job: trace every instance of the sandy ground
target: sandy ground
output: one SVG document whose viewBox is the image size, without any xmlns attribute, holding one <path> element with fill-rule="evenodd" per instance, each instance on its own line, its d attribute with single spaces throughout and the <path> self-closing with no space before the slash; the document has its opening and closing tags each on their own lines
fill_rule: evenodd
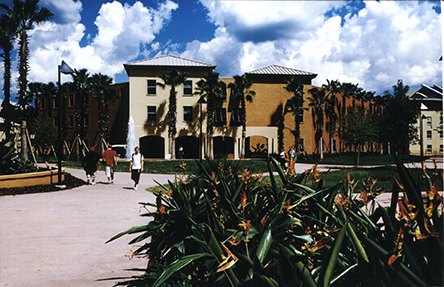
<svg viewBox="0 0 444 287">
<path fill-rule="evenodd" d="M 146 259 L 134 258 L 130 260 L 124 255 L 132 248 L 126 243 L 133 237 L 127 236 L 107 244 L 104 243 L 113 236 L 133 226 L 147 225 L 147 218 L 141 218 L 138 202 L 155 202 L 154 197 L 143 189 L 155 185 L 154 178 L 161 183 L 166 183 L 168 179 L 174 179 L 174 175 L 162 175 L 142 174 L 140 189 L 135 192 L 129 173 L 116 173 L 115 185 L 100 183 L 57 192 L 0 197 L 0 212 L 1 216 L 0 233 L 0 286 L 39 286 L 111 286 L 122 280 L 118 278 L 133 276 L 141 273 L 124 270 L 134 268 L 145 268 Z M 85 179 L 83 170 L 67 169 L 72 175 Z M 378 201 L 383 204 L 389 204 L 389 194 L 383 194 L 378 197 Z M 297 172 L 302 172 L 312 167 L 312 165 L 297 164 Z M 101 170 L 98 177 L 98 182 L 106 182 L 105 174 Z M 318 166 L 323 171 L 332 166 Z M 442 157 L 437 165 L 442 169 Z M 426 162 L 427 166 L 433 167 L 432 162 Z"/>
</svg>

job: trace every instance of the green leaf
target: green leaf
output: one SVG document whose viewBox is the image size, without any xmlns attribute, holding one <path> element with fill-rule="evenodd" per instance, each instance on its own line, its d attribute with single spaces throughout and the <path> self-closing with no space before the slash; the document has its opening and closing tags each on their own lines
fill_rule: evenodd
<svg viewBox="0 0 444 287">
<path fill-rule="evenodd" d="M 213 257 L 211 254 L 207 253 L 200 253 L 196 254 L 193 254 L 185 256 L 175 261 L 171 264 L 164 271 L 159 277 L 154 284 L 153 287 L 161 286 L 161 284 L 162 284 L 176 272 L 183 268 L 189 264 L 199 259 L 206 257 Z"/>
<path fill-rule="evenodd" d="M 262 236 L 256 251 L 256 255 L 259 260 L 260 263 L 263 264 L 263 262 L 272 244 L 273 240 L 271 230 L 269 225 L 266 230 L 265 228 L 264 234 Z"/>
<path fill-rule="evenodd" d="M 123 235 L 132 234 L 136 233 L 150 230 L 149 226 L 147 225 L 143 226 L 133 227 L 125 231 L 120 233 L 113 237 L 104 243 L 106 244 L 119 238 L 123 236 Z"/>
<path fill-rule="evenodd" d="M 330 286 L 330 279 L 333 273 L 335 267 L 339 252 L 342 246 L 343 241 L 347 230 L 346 226 L 343 226 L 340 231 L 337 238 L 336 238 L 334 247 L 330 256 L 326 270 L 323 277 L 323 286 L 326 287 Z"/>
</svg>

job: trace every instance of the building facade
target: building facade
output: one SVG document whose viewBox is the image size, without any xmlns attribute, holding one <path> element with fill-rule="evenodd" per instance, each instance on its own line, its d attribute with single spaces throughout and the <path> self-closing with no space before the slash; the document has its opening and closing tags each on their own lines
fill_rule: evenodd
<svg viewBox="0 0 444 287">
<path fill-rule="evenodd" d="M 195 94 L 197 85 L 204 73 L 213 71 L 216 66 L 172 56 L 164 56 L 126 64 L 125 69 L 129 77 L 129 116 L 133 118 L 135 125 L 135 135 L 143 155 L 147 158 L 174 158 L 181 146 L 184 150 L 184 158 L 198 158 L 204 155 L 214 158 L 221 158 L 225 157 L 238 159 L 243 153 L 247 157 L 261 157 L 271 154 L 277 154 L 281 148 L 287 150 L 295 144 L 295 119 L 291 113 L 285 113 L 286 102 L 294 95 L 284 88 L 292 77 L 303 83 L 304 97 L 304 106 L 307 110 L 300 117 L 300 136 L 303 149 L 308 154 L 318 153 L 321 146 L 324 152 L 338 152 L 342 147 L 337 133 L 330 134 L 325 128 L 323 134 L 323 145 L 316 141 L 312 110 L 309 105 L 310 89 L 314 88 L 311 83 L 317 74 L 273 65 L 245 73 L 246 77 L 254 83 L 249 89 L 255 91 L 254 101 L 246 103 L 246 127 L 245 149 L 242 153 L 242 127 L 240 120 L 240 102 L 232 99 L 229 84 L 233 82 L 234 78 L 219 78 L 225 85 L 222 98 L 216 100 L 214 104 L 215 111 L 214 115 L 215 123 L 214 134 L 209 149 L 207 145 L 206 124 L 206 104 L 199 102 L 200 97 Z M 169 94 L 171 87 L 167 85 L 163 90 L 158 84 L 163 82 L 159 75 L 174 70 L 188 73 L 186 83 L 175 87 L 177 102 L 177 133 L 175 137 L 173 154 L 169 154 L 167 115 Z M 338 105 L 334 108 L 339 113 L 343 102 L 342 95 L 335 94 Z M 352 105 L 352 100 L 347 98 L 344 103 L 347 107 Z M 368 108 L 370 103 L 360 103 Z"/>
<path fill-rule="evenodd" d="M 427 156 L 434 155 L 443 155 L 443 95 L 442 88 L 437 86 L 432 87 L 422 84 L 420 88 L 410 91 L 408 94 L 410 100 L 421 102 L 421 114 L 418 118 L 416 125 L 419 135 L 419 140 L 413 144 L 410 145 L 410 153 L 416 155 L 423 155 Z"/>
</svg>

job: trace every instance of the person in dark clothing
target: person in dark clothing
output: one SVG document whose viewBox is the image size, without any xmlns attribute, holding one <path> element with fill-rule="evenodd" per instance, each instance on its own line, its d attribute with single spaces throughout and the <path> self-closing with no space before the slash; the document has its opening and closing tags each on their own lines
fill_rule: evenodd
<svg viewBox="0 0 444 287">
<path fill-rule="evenodd" d="M 95 152 L 95 148 L 91 147 L 89 152 L 87 152 L 86 157 L 85 155 L 83 166 L 86 173 L 87 179 L 87 183 L 90 184 L 90 183 L 94 185 L 97 182 L 95 182 L 97 171 L 100 165 L 100 155 Z"/>
</svg>

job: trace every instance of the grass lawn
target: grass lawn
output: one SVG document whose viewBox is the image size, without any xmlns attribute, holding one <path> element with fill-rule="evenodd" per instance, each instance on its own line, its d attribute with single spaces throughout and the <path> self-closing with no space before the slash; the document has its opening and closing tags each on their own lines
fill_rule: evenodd
<svg viewBox="0 0 444 287">
<path fill-rule="evenodd" d="M 347 152 L 348 153 L 334 154 L 325 154 L 324 159 L 320 160 L 318 155 L 311 155 L 306 158 L 299 157 L 297 162 L 306 163 L 313 163 L 313 164 L 317 162 L 321 164 L 351 165 L 356 165 L 357 157 L 357 153 Z M 382 155 L 378 153 L 360 153 L 360 166 L 373 166 L 390 165 L 394 164 L 394 160 L 392 155 L 386 154 Z M 430 157 L 424 157 L 412 155 L 400 155 L 400 160 L 405 163 L 414 162 L 422 162 Z"/>
</svg>

